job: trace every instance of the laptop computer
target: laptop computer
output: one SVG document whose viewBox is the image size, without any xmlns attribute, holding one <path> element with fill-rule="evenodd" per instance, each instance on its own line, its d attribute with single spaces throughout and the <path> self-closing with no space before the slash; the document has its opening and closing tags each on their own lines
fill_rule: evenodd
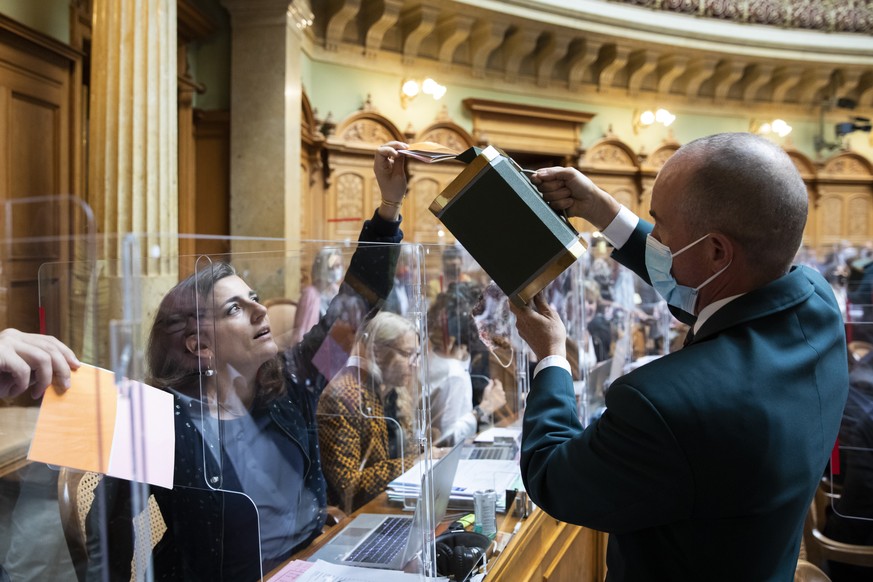
<svg viewBox="0 0 873 582">
<path fill-rule="evenodd" d="M 418 554 L 422 546 L 423 529 L 426 524 L 427 500 L 423 498 L 417 502 L 413 515 L 360 514 L 344 529 L 310 557 L 309 561 L 323 560 L 337 564 L 399 570 Z M 425 491 L 427 481 L 433 493 L 434 505 L 433 510 L 434 524 L 439 523 L 444 517 L 447 509 L 455 475 L 463 448 L 457 445 L 445 456 L 433 464 L 431 470 L 422 477 L 422 487 Z"/>
<path fill-rule="evenodd" d="M 496 444 L 481 444 L 471 443 L 463 446 L 462 458 L 473 460 L 512 460 L 516 458 L 518 451 L 518 446 L 508 444 L 504 445 Z"/>
</svg>

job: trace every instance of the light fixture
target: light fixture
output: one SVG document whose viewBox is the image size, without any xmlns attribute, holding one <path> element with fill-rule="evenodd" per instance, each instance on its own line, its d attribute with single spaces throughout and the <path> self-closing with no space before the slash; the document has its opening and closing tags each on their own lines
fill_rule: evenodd
<svg viewBox="0 0 873 582">
<path fill-rule="evenodd" d="M 411 101 L 421 93 L 432 96 L 434 100 L 439 100 L 446 94 L 446 87 L 440 84 L 430 77 L 428 77 L 420 81 L 416 79 L 406 79 L 402 82 L 400 94 L 402 107 L 406 108 L 409 102 Z"/>
<path fill-rule="evenodd" d="M 785 137 L 792 132 L 792 127 L 782 119 L 777 118 L 770 121 L 761 122 L 753 119 L 750 126 L 750 132 L 762 135 L 775 134 L 781 138 Z"/>
<path fill-rule="evenodd" d="M 646 110 L 641 112 L 637 110 L 634 113 L 633 126 L 634 134 L 639 133 L 640 129 L 644 129 L 656 123 L 663 125 L 665 127 L 669 127 L 675 121 L 676 116 L 663 108 L 659 108 L 656 110 Z"/>
</svg>

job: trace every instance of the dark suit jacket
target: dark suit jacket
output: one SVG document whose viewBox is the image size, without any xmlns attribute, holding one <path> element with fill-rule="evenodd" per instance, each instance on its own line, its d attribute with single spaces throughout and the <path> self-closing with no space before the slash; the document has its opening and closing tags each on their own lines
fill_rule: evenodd
<svg viewBox="0 0 873 582">
<path fill-rule="evenodd" d="M 803 520 L 836 438 L 847 393 L 846 345 L 840 312 L 829 286 L 819 274 L 807 268 L 793 268 L 786 276 L 729 303 L 705 322 L 690 345 L 617 379 L 608 390 L 604 416 L 583 430 L 578 420 L 571 376 L 559 367 L 547 367 L 534 378 L 524 418 L 521 469 L 528 492 L 539 506 L 556 518 L 611 533 L 607 557 L 609 581 L 656 580 L 683 581 L 792 581 L 798 553 Z M 646 235 L 652 226 L 642 222 L 616 258 L 647 279 L 643 259 Z"/>
</svg>

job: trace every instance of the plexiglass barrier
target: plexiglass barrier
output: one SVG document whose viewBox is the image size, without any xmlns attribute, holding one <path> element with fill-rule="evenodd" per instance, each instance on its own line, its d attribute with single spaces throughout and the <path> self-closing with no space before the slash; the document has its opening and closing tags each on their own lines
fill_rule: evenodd
<svg viewBox="0 0 873 582">
<path fill-rule="evenodd" d="M 102 407 L 110 406 L 116 416 L 113 431 L 97 434 L 98 457 L 113 455 L 114 466 L 85 471 L 20 460 L 3 478 L 3 563 L 13 579 L 34 579 L 32 566 L 18 567 L 25 554 L 14 538 L 26 523 L 37 563 L 54 568 L 44 579 L 156 579 L 267 580 L 293 559 L 322 560 L 402 570 L 426 577 L 440 572 L 437 526 L 478 510 L 475 528 L 487 534 L 513 516 L 520 481 L 518 462 L 521 418 L 536 357 L 517 335 L 507 298 L 460 246 L 306 241 L 289 249 L 286 241 L 267 239 L 217 239 L 209 242 L 219 253 L 179 255 L 180 239 L 151 235 L 129 236 L 43 262 L 36 283 L 44 328 L 64 338 L 85 362 L 108 369 L 113 399 L 93 404 L 85 417 L 107 419 Z M 579 418 L 587 425 L 602 413 L 610 381 L 634 367 L 681 347 L 687 329 L 676 321 L 650 288 L 595 247 L 545 289 L 545 297 L 568 327 L 567 352 L 576 385 Z M 358 546 L 368 532 L 385 526 L 385 514 L 400 515 L 401 541 L 390 565 Z M 833 474 L 831 482 L 851 489 L 853 467 L 863 466 L 871 444 L 841 436 L 842 477 Z M 847 328 L 854 379 L 866 370 L 859 336 L 869 323 L 857 319 Z M 857 508 L 833 506 L 842 516 L 869 519 Z M 14 419 L 35 421 L 36 407 L 16 411 Z M 486 560 L 474 560 L 466 569 L 488 571 Z M 377 523 L 350 521 L 375 514 Z"/>
<path fill-rule="evenodd" d="M 41 196 L 9 199 L 0 208 L 0 303 L 3 316 L 3 351 L 6 365 L 14 345 L 21 345 L 22 338 L 9 328 L 20 332 L 50 334 L 75 347 L 78 353 L 88 344 L 93 343 L 97 314 L 88 307 L 93 304 L 93 283 L 99 254 L 91 208 L 73 196 Z M 68 544 L 71 523 L 63 512 L 67 506 L 59 493 L 71 473 L 55 465 L 28 461 L 28 452 L 51 454 L 50 442 L 33 442 L 41 406 L 59 393 L 50 386 L 45 397 L 34 398 L 34 390 L 41 387 L 33 379 L 25 392 L 13 391 L 8 374 L 0 378 L 0 580 L 77 580 L 77 571 Z M 105 452 L 95 427 L 85 426 L 58 433 L 57 438 L 72 439 L 88 434 L 96 438 L 96 457 Z M 98 402 L 86 395 L 79 403 L 85 416 L 98 417 Z M 76 270 L 44 270 L 45 264 L 57 261 L 76 262 Z"/>
<path fill-rule="evenodd" d="M 827 516 L 823 534 L 837 541 L 850 544 L 868 545 L 873 534 L 873 287 L 865 269 L 858 269 L 858 277 L 850 278 L 842 293 L 834 280 L 836 297 L 844 299 L 849 373 L 849 390 L 838 439 L 829 467 L 829 473 L 823 481 L 817 501 L 822 516 Z M 836 575 L 851 576 L 853 567 L 835 563 Z"/>
</svg>

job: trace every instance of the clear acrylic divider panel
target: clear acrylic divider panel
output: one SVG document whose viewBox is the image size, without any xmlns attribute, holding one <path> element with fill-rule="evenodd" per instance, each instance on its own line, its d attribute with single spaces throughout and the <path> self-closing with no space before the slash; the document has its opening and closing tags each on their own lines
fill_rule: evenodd
<svg viewBox="0 0 873 582">
<path fill-rule="evenodd" d="M 94 275 L 98 268 L 93 215 L 86 203 L 72 196 L 48 196 L 13 198 L 0 206 L 0 298 L 6 318 L 3 326 L 6 346 L 11 345 L 14 333 L 9 328 L 28 333 L 53 335 L 80 354 L 95 326 L 96 313 L 82 309 Z M 34 398 L 30 390 L 15 394 L 4 377 L 0 390 L 0 579 L 77 581 L 77 563 L 71 555 L 69 540 L 75 538 L 72 517 L 62 511 L 69 506 L 59 499 L 59 488 L 82 472 L 28 459 L 43 404 L 47 398 L 54 400 L 59 393 L 53 385 L 48 388 L 49 397 Z M 64 430 L 50 431 L 55 439 L 70 439 L 88 431 L 88 427 L 79 427 L 74 424 Z M 39 438 L 35 453 L 42 458 L 55 459 L 57 452 L 49 440 Z M 93 398 L 81 400 L 84 416 L 97 417 L 99 404 Z M 97 448 L 78 457 L 92 463 L 103 450 L 97 430 Z"/>
<path fill-rule="evenodd" d="M 458 245 L 423 245 L 423 295 L 427 331 L 422 369 L 430 428 L 428 436 L 438 456 L 457 446 L 463 447 L 445 521 L 451 522 L 475 511 L 475 493 L 493 491 L 493 496 L 482 507 L 488 515 L 493 511 L 497 529 L 511 516 L 513 498 L 522 488 L 518 464 L 521 424 L 528 385 L 528 353 L 516 330 L 508 298 L 464 249 Z M 483 563 L 476 563 L 471 569 L 482 569 Z"/>
<path fill-rule="evenodd" d="M 829 509 L 825 534 L 833 538 L 847 543 L 866 544 L 873 527 L 873 422 L 873 287 L 870 282 L 850 279 L 845 291 L 845 310 L 849 390 L 838 438 L 838 444 L 829 466 L 829 472 L 822 484 Z M 844 294 L 837 292 L 838 299 Z"/>
<path fill-rule="evenodd" d="M 125 307 L 120 322 L 115 322 L 117 353 L 127 365 L 125 376 L 152 386 L 171 398 L 174 444 L 172 489 L 124 482 L 134 506 L 122 509 L 111 499 L 106 505 L 117 512 L 104 520 L 111 570 L 116 552 L 143 555 L 139 570 L 153 576 L 207 574 L 210 579 L 247 580 L 266 578 L 293 557 L 305 557 L 313 541 L 340 512 L 362 511 L 373 493 L 382 511 L 416 505 L 419 492 L 396 501 L 384 493 L 391 480 L 417 469 L 423 474 L 431 460 L 424 439 L 420 356 L 423 319 L 421 313 L 419 251 L 408 245 L 303 242 L 289 249 L 283 240 L 235 239 L 208 241 L 217 251 L 208 255 L 172 256 L 174 245 L 153 235 L 128 237 L 124 245 L 122 294 Z M 126 511 L 126 521 L 148 514 L 170 528 L 152 552 L 132 552 L 126 539 L 118 545 L 114 531 Z M 419 535 L 431 544 L 405 566 L 408 571 L 423 572 L 432 561 L 434 521 L 423 511 Z M 400 276 L 408 276 L 404 314 L 389 312 Z M 348 397 L 345 388 L 358 386 L 357 396 Z M 134 456 L 145 457 L 149 451 L 134 449 Z M 143 416 L 133 403 L 131 417 Z M 363 465 L 348 465 L 351 455 Z M 359 430 L 356 441 L 348 426 Z"/>
<path fill-rule="evenodd" d="M 590 245 L 589 251 L 544 289 L 545 298 L 559 314 L 567 330 L 567 353 L 573 376 L 580 420 L 586 427 L 605 411 L 605 395 L 611 382 L 632 369 L 681 347 L 688 328 L 672 317 L 665 303 L 644 280 L 609 257 L 611 246 Z"/>
</svg>

